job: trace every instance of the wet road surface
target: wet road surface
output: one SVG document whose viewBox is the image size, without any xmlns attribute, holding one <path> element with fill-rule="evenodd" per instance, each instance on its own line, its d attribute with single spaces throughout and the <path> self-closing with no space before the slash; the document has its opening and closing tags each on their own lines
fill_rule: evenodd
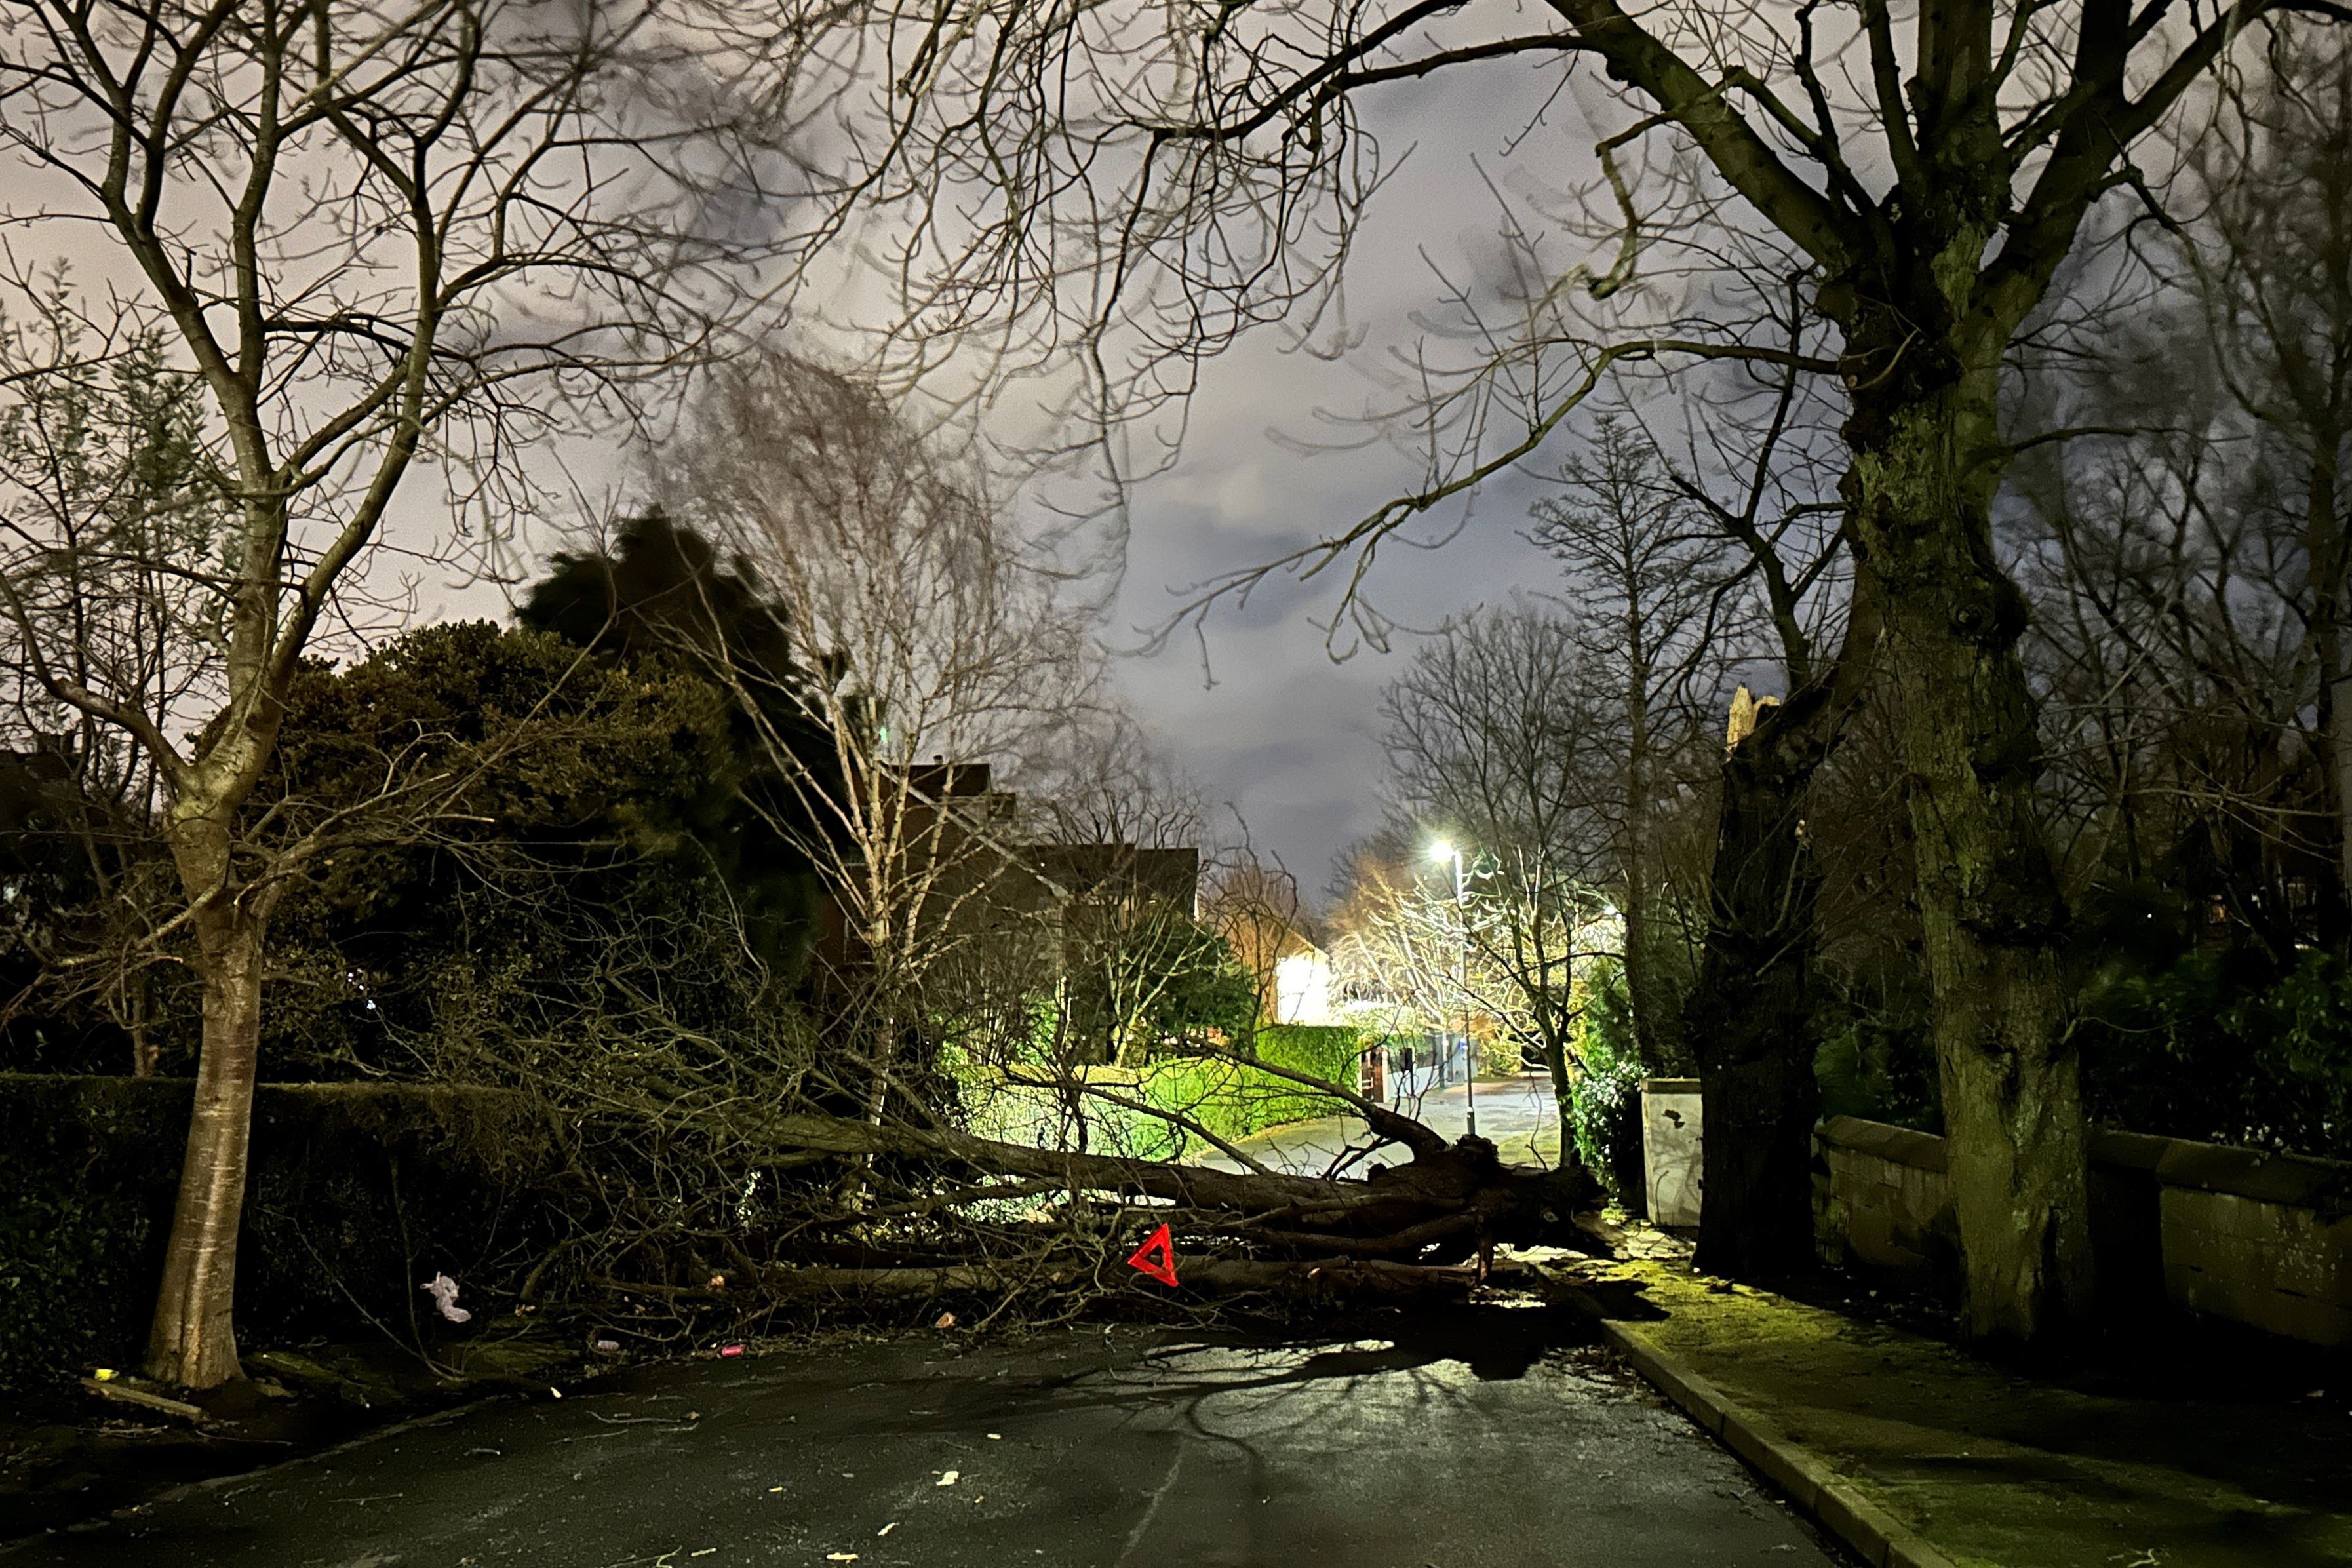
<svg viewBox="0 0 2352 1568">
<path fill-rule="evenodd" d="M 5 1568 L 178 1568 L 219 1563 L 315 1568 L 734 1568 L 737 1564 L 932 1568 L 1303 1568 L 1328 1563 L 1350 1568 L 1797 1568 L 1836 1561 L 1743 1468 L 1595 1349 L 1566 1315 L 1534 1308 L 1478 1307 L 1365 1320 L 1351 1341 L 1285 1342 L 1132 1328 L 1059 1330 L 961 1351 L 950 1334 L 834 1342 L 771 1355 L 641 1369 L 578 1387 L 566 1397 L 498 1402 L 270 1471 L 195 1488 L 102 1525 L 52 1535 L 0 1553 Z"/>
</svg>

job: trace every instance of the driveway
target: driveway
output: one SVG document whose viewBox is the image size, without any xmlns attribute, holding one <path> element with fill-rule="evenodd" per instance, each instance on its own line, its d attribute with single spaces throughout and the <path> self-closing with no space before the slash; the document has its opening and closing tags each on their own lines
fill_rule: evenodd
<svg viewBox="0 0 2352 1568">
<path fill-rule="evenodd" d="M 1539 1308 L 1476 1307 L 1366 1321 L 1353 1341 L 1284 1342 L 1129 1328 L 1056 1331 L 964 1349 L 951 1334 L 849 1339 L 738 1361 L 704 1361 L 620 1373 L 564 1396 L 494 1403 L 278 1469 L 199 1488 L 99 1527 L 43 1538 L 0 1554 L 7 1568 L 184 1568 L 211 1564 L 397 1568 L 730 1568 L 740 1563 L 873 1568 L 1800 1568 L 1833 1560 L 1739 1464 L 1582 1340 L 1571 1320 Z"/>
</svg>

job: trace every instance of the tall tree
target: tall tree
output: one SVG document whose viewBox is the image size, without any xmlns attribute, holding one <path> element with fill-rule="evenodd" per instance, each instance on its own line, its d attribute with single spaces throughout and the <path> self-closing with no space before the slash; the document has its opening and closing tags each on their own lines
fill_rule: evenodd
<svg viewBox="0 0 2352 1568">
<path fill-rule="evenodd" d="M 1689 763 L 1697 719 L 1733 654 L 1744 607 L 1725 542 L 1701 527 L 1691 497 L 1678 485 L 1647 434 L 1624 415 L 1612 412 L 1596 421 L 1590 456 L 1572 456 L 1559 471 L 1559 491 L 1536 502 L 1529 538 L 1559 559 L 1584 615 L 1573 626 L 1585 681 L 1612 687 L 1616 837 L 1612 879 L 1620 885 L 1624 930 L 1623 970 L 1637 1045 L 1645 1062 L 1663 1065 L 1680 1055 L 1675 1008 L 1658 973 L 1662 877 L 1654 845 L 1659 795 L 1672 790 L 1675 765 Z"/>
<path fill-rule="evenodd" d="M 769 352 L 745 357 L 711 378 L 679 438 L 651 457 L 647 479 L 678 517 L 731 552 L 772 626 L 798 640 L 800 665 L 780 670 L 748 636 L 704 648 L 702 668 L 734 694 L 775 781 L 770 824 L 804 855 L 824 889 L 832 927 L 816 957 L 839 1045 L 830 1068 L 872 1125 L 944 1039 L 1024 1029 L 1027 972 L 999 950 L 1036 940 L 1055 888 L 1031 875 L 1018 848 L 1019 805 L 1007 786 L 1026 756 L 1056 752 L 1103 708 L 1101 655 L 1082 608 L 972 473 L 934 453 L 869 385 L 797 358 Z"/>
<path fill-rule="evenodd" d="M 1727 583 L 1749 598 L 1753 634 L 1725 652 L 1750 670 L 1778 668 L 1777 701 L 1733 704 L 1714 782 L 1714 842 L 1706 885 L 1706 936 L 1683 1005 L 1685 1030 L 1709 1110 L 1697 1264 L 1707 1271 L 1753 1279 L 1808 1268 L 1813 1256 L 1812 1131 L 1820 1103 L 1815 1073 L 1820 1014 L 1821 874 L 1807 826 L 1815 779 L 1866 691 L 1877 626 L 1869 592 L 1855 592 L 1847 565 L 1843 509 L 1835 498 L 1837 466 L 1831 397 L 1803 362 L 1822 329 L 1790 287 L 1779 310 L 1790 357 L 1784 364 L 1724 366 L 1725 389 L 1696 398 L 1691 460 L 1672 469 L 1672 484 L 1688 499 L 1690 522 L 1719 543 Z"/>
<path fill-rule="evenodd" d="M 2352 902 L 2352 665 L 2347 664 L 2347 575 L 2352 575 L 2352 487 L 2346 471 L 2352 459 L 2352 57 L 2337 37 L 2289 34 L 2276 42 L 2283 68 L 2231 94 L 2211 133 L 2193 137 L 2184 150 L 2189 168 L 2211 204 L 2181 238 L 2196 276 L 2221 378 L 2240 407 L 2259 425 L 2270 466 L 2284 479 L 2282 500 L 2297 512 L 2285 558 L 2301 583 L 2281 582 L 2303 626 L 2297 663 L 2310 667 L 2316 741 L 2330 761 L 2340 889 Z"/>
<path fill-rule="evenodd" d="M 625 521 L 607 550 L 559 552 L 518 612 L 518 620 L 650 672 L 678 670 L 692 676 L 739 668 L 740 676 L 723 682 L 731 696 L 728 759 L 692 795 L 667 803 L 667 826 L 690 837 L 735 893 L 753 952 L 778 983 L 796 982 L 807 964 L 821 889 L 811 851 L 823 834 L 807 801 L 838 796 L 836 749 L 804 695 L 819 675 L 800 663 L 788 614 L 766 597 L 744 563 L 723 563 L 710 542 L 656 510 Z M 771 761 L 770 747 L 781 748 L 790 765 Z"/>
<path fill-rule="evenodd" d="M 289 875 L 320 849 L 313 837 L 265 845 L 240 832 L 239 817 L 279 742 L 290 687 L 323 636 L 383 620 L 398 586 L 376 575 L 393 504 L 419 462 L 437 463 L 489 518 L 523 486 L 513 444 L 708 345 L 742 267 L 767 246 L 717 226 L 686 171 L 744 168 L 728 151 L 726 93 L 710 93 L 690 25 L 656 28 L 643 12 L 438 0 L 421 6 L 323 0 L 251 5 L 228 0 L 144 6 L 103 2 L 26 6 L 0 39 L 0 138 L 19 164 L 5 206 L 11 230 L 47 253 L 100 241 L 114 304 L 77 351 L 6 369 L 11 394 L 100 374 L 118 351 L 159 342 L 201 392 L 197 488 L 214 507 L 210 551 L 193 556 L 152 529 L 128 550 L 11 493 L 13 533 L 0 573 L 10 660 L 58 710 L 127 733 L 161 781 L 160 829 L 176 869 L 205 1009 L 194 1107 L 147 1364 L 160 1379 L 208 1387 L 238 1373 L 231 1306 L 271 918 Z M 192 603 L 167 634 L 173 678 L 159 684 L 83 658 L 78 623 L 45 615 L 39 588 L 64 571 Z"/>
</svg>

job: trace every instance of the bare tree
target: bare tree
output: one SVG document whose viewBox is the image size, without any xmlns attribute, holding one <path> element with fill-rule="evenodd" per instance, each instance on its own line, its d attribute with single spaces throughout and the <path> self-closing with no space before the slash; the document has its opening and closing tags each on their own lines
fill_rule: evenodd
<svg viewBox="0 0 2352 1568">
<path fill-rule="evenodd" d="M 2331 757 L 2340 885 L 2352 899 L 2352 668 L 2346 663 L 2345 627 L 2352 493 L 2344 473 L 2352 458 L 2352 58 L 2336 37 L 2287 33 L 2275 42 L 2279 70 L 2229 95 L 2221 122 L 2183 149 L 2186 163 L 2212 203 L 2182 242 L 2192 264 L 2223 384 L 2264 435 L 2266 465 L 2284 480 L 2279 501 L 2300 511 L 2285 555 L 2294 580 L 2277 581 L 2301 625 L 2294 687 L 2312 686 L 2316 744 Z"/>
<path fill-rule="evenodd" d="M 1617 820 L 1614 877 L 1623 888 L 1624 971 L 1637 1040 L 1645 1060 L 1663 1064 L 1674 1056 L 1673 1007 L 1655 973 L 1660 870 L 1652 858 L 1658 796 L 1673 790 L 1675 770 L 1690 760 L 1698 715 L 1738 647 L 1748 605 L 1726 541 L 1708 528 L 1644 431 L 1620 414 L 1603 414 L 1594 426 L 1591 457 L 1572 456 L 1559 473 L 1559 492 L 1537 501 L 1529 538 L 1559 560 L 1583 616 L 1572 625 L 1588 689 L 1603 682 L 1612 689 L 1609 716 L 1616 739 L 1612 813 Z"/>
<path fill-rule="evenodd" d="M 1382 694 L 1383 734 L 1393 807 L 1404 823 L 1449 837 L 1469 868 L 1459 908 L 1449 885 L 1441 906 L 1389 899 L 1380 929 L 1403 923 L 1383 945 L 1410 956 L 1435 945 L 1412 928 L 1439 908 L 1454 952 L 1468 952 L 1473 982 L 1457 1005 L 1483 999 L 1543 1054 L 1560 1110 L 1562 1164 L 1575 1163 L 1570 1103 L 1573 1078 L 1574 986 L 1588 958 L 1604 888 L 1615 890 L 1628 951 L 1634 938 L 1638 855 L 1628 854 L 1622 807 L 1622 668 L 1594 653 L 1591 622 L 1522 601 L 1458 617 L 1439 629 Z"/>
<path fill-rule="evenodd" d="M 1209 874 L 1201 897 L 1201 918 L 1229 947 L 1255 990 L 1256 1021 L 1274 1022 L 1278 1007 L 1278 966 L 1307 925 L 1307 912 L 1295 878 L 1280 865 L 1265 863 L 1245 845 L 1231 852 Z"/>
<path fill-rule="evenodd" d="M 420 461 L 440 465 L 464 498 L 486 505 L 511 493 L 517 440 L 701 346 L 760 243 L 721 232 L 679 171 L 739 168 L 709 112 L 724 97 L 670 91 L 698 68 L 690 43 L 639 14 L 454 3 L 408 6 L 317 4 L 34 6 L 18 16 L 0 47 L 0 136 L 18 162 L 6 221 L 50 255 L 92 240 L 103 248 L 110 307 L 71 302 L 93 320 L 45 363 L 10 369 L 12 389 L 103 375 L 113 353 L 161 342 L 201 393 L 201 432 L 186 470 L 212 548 L 191 556 L 173 530 L 112 534 L 15 495 L 1 573 L 12 662 L 58 710 L 128 734 L 160 779 L 159 827 L 178 873 L 205 1012 L 195 1107 L 148 1363 L 156 1376 L 204 1387 L 236 1373 L 230 1310 L 269 920 L 286 879 L 318 847 L 303 837 L 266 854 L 239 837 L 236 819 L 276 748 L 288 687 L 325 635 L 369 617 L 370 593 L 398 592 L 383 532 L 394 500 Z M 160 669 L 94 660 L 41 597 L 62 576 L 98 580 L 170 623 Z"/>
<path fill-rule="evenodd" d="M 2030 647 L 2050 695 L 2052 821 L 2071 887 L 2102 903 L 2168 890 L 2222 914 L 2231 944 L 2287 965 L 2308 944 L 2338 948 L 2352 927 L 2343 863 L 2340 680 L 2347 505 L 2339 480 L 2352 398 L 2352 266 L 2340 210 L 2347 174 L 2339 114 L 2347 78 L 2339 39 L 2332 33 L 2283 28 L 2270 42 L 2275 69 L 2226 85 L 2209 116 L 2176 133 L 2175 205 L 2163 233 L 2126 228 L 2072 266 L 2046 310 L 2010 417 L 2024 450 L 2007 488 L 2015 521 L 2002 539 L 2038 611 Z"/>
<path fill-rule="evenodd" d="M 1689 522 L 1717 542 L 1722 576 L 1745 596 L 1743 636 L 1721 655 L 1776 688 L 1759 703 L 1735 695 L 1708 801 L 1713 820 L 1704 942 L 1683 1005 L 1685 1035 L 1711 1110 L 1697 1263 L 1707 1270 L 1746 1279 L 1803 1268 L 1813 1256 L 1811 1141 L 1819 1103 L 1816 1078 L 1821 878 L 1807 823 L 1815 775 L 1837 747 L 1868 686 L 1877 626 L 1869 595 L 1850 581 L 1844 509 L 1835 496 L 1843 461 L 1822 380 L 1803 365 L 1824 329 L 1792 283 L 1778 311 L 1790 358 L 1780 364 L 1729 364 L 1691 398 L 1689 457 L 1670 468 L 1672 484 L 1689 500 Z M 1747 279 L 1760 297 L 1772 293 L 1768 281 Z"/>
<path fill-rule="evenodd" d="M 778 826 L 796 837 L 824 887 L 835 929 L 819 946 L 843 1049 L 839 1068 L 873 1125 L 899 1085 L 906 1043 L 940 1018 L 987 1036 L 1024 1028 L 1019 994 L 993 992 L 992 983 L 1037 968 L 1048 915 L 1070 892 L 1024 853 L 1019 804 L 1005 785 L 1028 756 L 1062 753 L 1103 703 L 1101 651 L 1059 577 L 1018 535 L 975 477 L 933 457 L 872 394 L 846 377 L 782 355 L 754 357 L 715 379 L 682 439 L 654 454 L 649 479 L 676 514 L 738 551 L 773 624 L 803 650 L 791 663 L 751 659 L 744 648 L 708 648 L 709 668 L 737 689 L 792 807 Z M 981 1057 L 1003 1054 L 976 1037 L 964 1043 Z"/>
<path fill-rule="evenodd" d="M 23 290 L 24 315 L 8 322 L 0 359 L 16 394 L 0 416 L 0 479 L 16 506 L 0 521 L 11 543 L 16 611 L 42 628 L 68 679 L 82 689 L 129 695 L 141 711 L 182 712 L 205 675 L 202 593 L 173 565 L 215 556 L 221 514 L 207 489 L 197 382 L 168 368 L 157 332 L 98 344 L 79 318 L 69 274 L 60 268 Z M 116 965 L 96 977 L 97 953 L 121 950 L 132 929 L 171 913 L 153 886 L 161 846 L 152 828 L 163 785 L 154 763 L 127 732 L 91 713 L 58 703 L 26 659 L 8 661 L 8 705 L 0 730 L 24 763 L 44 775 L 72 821 L 78 867 L 90 880 L 84 908 L 106 911 L 108 932 L 50 930 L 33 941 L 34 983 L 7 1005 L 11 1012 L 57 1000 L 61 990 L 96 990 L 106 1012 L 131 1040 L 133 1074 L 149 1077 L 157 1067 L 154 978 L 144 964 Z M 56 984 L 67 971 L 78 972 L 70 987 Z M 7 645 L 21 646 L 13 623 Z"/>
</svg>

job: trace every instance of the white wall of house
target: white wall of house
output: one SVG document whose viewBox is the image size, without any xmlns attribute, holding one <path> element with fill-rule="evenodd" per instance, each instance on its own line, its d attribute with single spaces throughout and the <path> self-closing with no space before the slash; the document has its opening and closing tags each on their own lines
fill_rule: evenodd
<svg viewBox="0 0 2352 1568">
<path fill-rule="evenodd" d="M 1277 959 L 1275 967 L 1276 1024 L 1322 1026 L 1335 1023 L 1331 993 L 1331 966 L 1328 957 L 1319 950 L 1307 949 Z"/>
</svg>

